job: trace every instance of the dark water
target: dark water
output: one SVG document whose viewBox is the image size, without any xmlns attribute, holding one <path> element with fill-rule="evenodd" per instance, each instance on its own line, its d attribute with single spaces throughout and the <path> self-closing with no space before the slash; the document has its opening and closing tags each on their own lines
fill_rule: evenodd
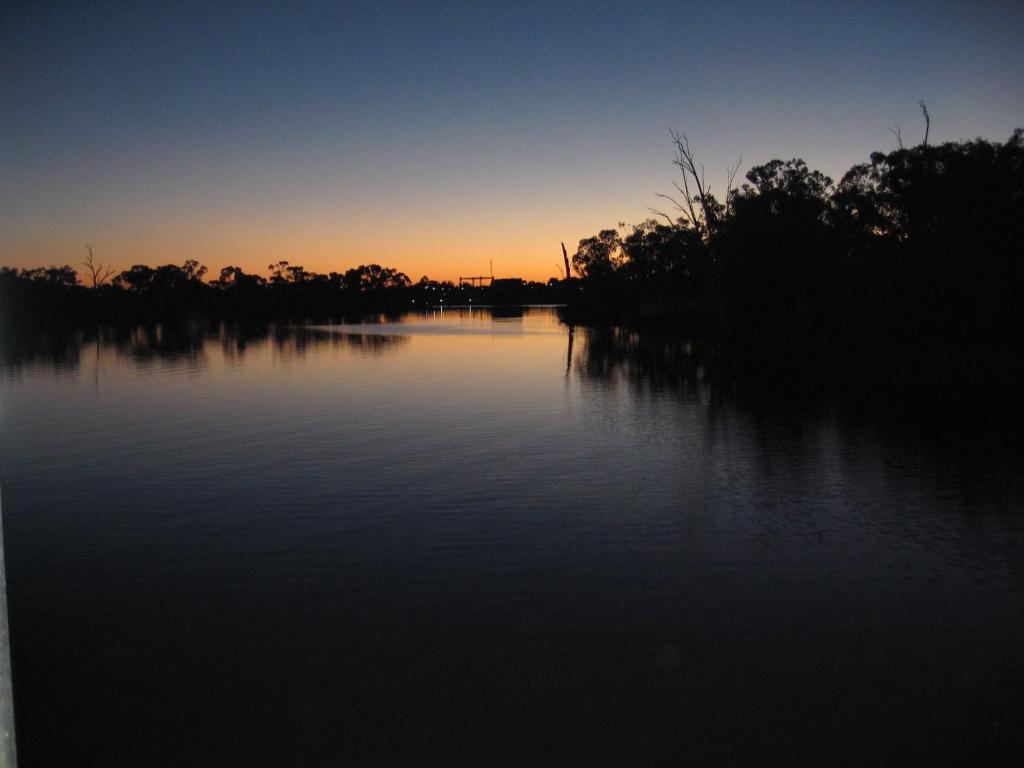
<svg viewBox="0 0 1024 768">
<path fill-rule="evenodd" d="M 938 440 L 799 401 L 753 408 L 713 381 L 693 340 L 567 330 L 549 309 L 499 319 L 477 309 L 381 324 L 240 334 L 152 330 L 7 355 L 0 382 L 0 453 L 19 758 L 22 766 L 109 766 L 415 764 L 505 765 L 568 764 L 1012 764 L 1024 754 L 1024 481 L 1015 456 L 992 444 Z"/>
</svg>

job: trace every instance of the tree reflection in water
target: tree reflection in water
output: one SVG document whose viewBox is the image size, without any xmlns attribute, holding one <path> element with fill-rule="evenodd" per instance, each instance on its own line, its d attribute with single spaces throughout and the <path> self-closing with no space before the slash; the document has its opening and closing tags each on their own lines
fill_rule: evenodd
<svg viewBox="0 0 1024 768">
<path fill-rule="evenodd" d="M 325 347 L 343 348 L 369 355 L 385 354 L 406 342 L 409 338 L 400 334 L 348 333 L 341 330 L 282 325 L 249 326 L 223 323 L 213 327 L 203 318 L 198 318 L 179 324 L 161 323 L 128 327 L 90 329 L 40 334 L 28 337 L 0 338 L 0 368 L 9 375 L 34 367 L 74 372 L 80 368 L 84 351 L 93 346 L 98 356 L 101 349 L 112 348 L 118 356 L 129 359 L 144 367 L 159 361 L 185 363 L 191 367 L 204 367 L 207 363 L 206 345 L 218 344 L 226 361 L 241 362 L 248 351 L 271 343 L 276 354 L 284 359 L 302 356 L 309 350 Z"/>
</svg>

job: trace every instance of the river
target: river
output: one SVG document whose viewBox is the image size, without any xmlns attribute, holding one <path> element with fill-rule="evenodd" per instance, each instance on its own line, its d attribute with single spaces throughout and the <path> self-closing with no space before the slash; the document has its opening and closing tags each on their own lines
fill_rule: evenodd
<svg viewBox="0 0 1024 768">
<path fill-rule="evenodd" d="M 552 307 L 496 314 L 478 307 L 349 324 L 243 332 L 226 328 L 147 329 L 78 337 L 5 357 L 0 372 L 0 468 L 18 758 L 22 766 L 377 764 L 522 765 L 694 763 L 699 765 L 1011 762 L 1024 755 L 1024 478 L 1016 456 L 985 440 L 958 443 L 795 397 L 758 407 L 716 381 L 698 339 L 566 327 Z"/>
</svg>

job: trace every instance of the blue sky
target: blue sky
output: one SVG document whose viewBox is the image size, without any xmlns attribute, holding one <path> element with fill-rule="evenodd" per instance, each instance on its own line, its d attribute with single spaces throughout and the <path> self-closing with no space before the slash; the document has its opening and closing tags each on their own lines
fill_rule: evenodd
<svg viewBox="0 0 1024 768">
<path fill-rule="evenodd" d="M 523 3 L 114 3 L 6 4 L 0 14 L 0 263 L 18 266 L 79 262 L 86 242 L 119 267 L 197 257 L 215 270 L 229 263 L 257 269 L 282 257 L 322 271 L 373 260 L 442 278 L 479 271 L 493 258 L 496 272 L 540 278 L 555 273 L 561 239 L 570 244 L 600 228 L 644 219 L 674 178 L 668 128 L 684 130 L 719 192 L 727 165 L 742 155 L 744 168 L 777 157 L 799 157 L 835 177 L 873 151 L 894 148 L 890 127 L 899 123 L 908 144 L 920 140 L 924 125 L 916 102 L 925 98 L 933 118 L 932 142 L 978 136 L 1002 140 L 1024 122 L 1024 3 L 764 3 L 537 4 Z"/>
</svg>

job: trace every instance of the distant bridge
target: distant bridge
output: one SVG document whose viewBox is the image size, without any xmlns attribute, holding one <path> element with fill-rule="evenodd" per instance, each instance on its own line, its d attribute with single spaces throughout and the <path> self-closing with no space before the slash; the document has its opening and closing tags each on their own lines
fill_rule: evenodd
<svg viewBox="0 0 1024 768">
<path fill-rule="evenodd" d="M 484 276 L 474 276 L 464 277 L 460 276 L 458 279 L 458 286 L 466 285 L 479 287 L 483 287 L 486 280 L 488 285 L 493 285 L 494 280 L 493 273 L 493 260 L 490 263 L 490 275 Z"/>
<path fill-rule="evenodd" d="M 488 281 L 488 284 L 492 283 L 494 279 L 492 274 L 488 276 L 474 276 L 464 277 L 460 276 L 458 279 L 458 285 L 466 285 L 482 287 L 485 285 L 484 281 Z"/>
</svg>

